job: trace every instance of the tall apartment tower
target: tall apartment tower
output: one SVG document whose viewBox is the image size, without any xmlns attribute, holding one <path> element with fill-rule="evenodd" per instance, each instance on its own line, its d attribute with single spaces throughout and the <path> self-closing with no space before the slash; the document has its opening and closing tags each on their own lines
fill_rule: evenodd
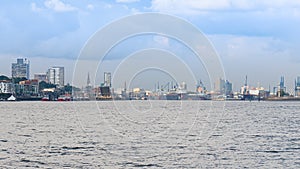
<svg viewBox="0 0 300 169">
<path fill-rule="evenodd" d="M 54 67 L 52 67 L 48 69 L 47 74 L 47 78 L 49 83 L 57 85 L 60 87 L 64 86 L 64 67 L 60 67 L 56 66 Z"/>
<path fill-rule="evenodd" d="M 111 86 L 111 73 L 109 72 L 104 72 L 104 86 L 112 87 Z"/>
<path fill-rule="evenodd" d="M 18 58 L 17 61 L 17 63 L 12 63 L 12 68 L 11 66 L 12 73 L 12 77 L 17 77 L 21 78 L 24 77 L 28 79 L 30 78 L 29 69 L 29 64 L 30 66 L 29 60 L 28 60 L 25 58 Z"/>
</svg>

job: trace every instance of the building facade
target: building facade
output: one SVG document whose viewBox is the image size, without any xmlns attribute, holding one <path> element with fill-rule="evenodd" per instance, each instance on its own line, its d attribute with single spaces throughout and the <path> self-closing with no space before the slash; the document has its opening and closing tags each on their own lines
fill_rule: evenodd
<svg viewBox="0 0 300 169">
<path fill-rule="evenodd" d="M 34 75 L 34 79 L 36 79 L 40 82 L 43 81 L 48 82 L 47 75 L 46 73 L 35 73 Z"/>
<path fill-rule="evenodd" d="M 300 95 L 300 77 L 297 77 L 296 81 L 295 79 L 295 96 L 299 97 Z"/>
<path fill-rule="evenodd" d="M 0 82 L 0 93 L 13 93 L 13 84 L 10 82 Z"/>
<path fill-rule="evenodd" d="M 32 79 L 34 80 L 30 80 L 20 81 L 19 84 L 15 84 L 15 92 L 17 96 L 24 96 L 22 97 L 26 96 L 28 97 L 31 96 L 37 96 L 39 91 L 38 88 L 39 90 L 39 83 L 37 79 Z"/>
<path fill-rule="evenodd" d="M 109 72 L 104 72 L 104 86 L 111 87 L 111 73 Z"/>
<path fill-rule="evenodd" d="M 28 79 L 29 79 L 30 76 L 29 71 L 29 64 L 30 66 L 29 60 L 28 60 L 25 58 L 18 58 L 17 61 L 17 63 L 12 63 L 12 68 L 11 66 L 12 73 L 12 77 L 15 78 L 20 78 L 24 77 Z"/>
<path fill-rule="evenodd" d="M 216 83 L 215 84 L 215 91 L 221 94 L 226 95 L 231 95 L 233 93 L 232 88 L 232 82 L 231 84 L 228 80 L 220 79 L 222 78 L 218 79 Z"/>
<path fill-rule="evenodd" d="M 60 67 L 56 66 L 58 67 L 52 67 L 48 69 L 47 74 L 47 78 L 49 83 L 54 84 L 59 86 L 57 87 L 61 87 L 64 86 L 64 67 Z"/>
</svg>

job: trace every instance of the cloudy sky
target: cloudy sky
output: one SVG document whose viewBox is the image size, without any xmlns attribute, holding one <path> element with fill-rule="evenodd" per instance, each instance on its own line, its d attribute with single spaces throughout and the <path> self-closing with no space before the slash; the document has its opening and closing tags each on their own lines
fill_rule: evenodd
<svg viewBox="0 0 300 169">
<path fill-rule="evenodd" d="M 249 83 L 253 86 L 262 85 L 266 88 L 277 85 L 281 76 L 285 76 L 287 87 L 292 89 L 295 77 L 300 75 L 300 1 L 296 0 L 198 0 L 92 0 L 75 1 L 67 0 L 27 0 L 19 1 L 3 0 L 0 7 L 0 74 L 10 75 L 11 64 L 17 57 L 27 57 L 31 62 L 31 74 L 38 72 L 45 72 L 49 66 L 60 65 L 66 67 L 66 81 L 71 82 L 75 62 L 81 50 L 92 35 L 106 25 L 125 16 L 146 12 L 159 12 L 172 15 L 183 19 L 196 26 L 211 42 L 221 59 L 227 79 L 234 83 L 236 90 L 244 83 L 244 76 L 248 75 Z M 160 43 L 165 43 L 167 38 L 153 38 Z M 118 53 L 122 52 L 121 47 Z"/>
</svg>

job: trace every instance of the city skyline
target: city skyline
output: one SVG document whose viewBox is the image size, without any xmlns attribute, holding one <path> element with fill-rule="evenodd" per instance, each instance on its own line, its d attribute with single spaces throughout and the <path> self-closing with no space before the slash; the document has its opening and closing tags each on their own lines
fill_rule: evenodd
<svg viewBox="0 0 300 169">
<path fill-rule="evenodd" d="M 20 57 L 16 59 L 16 63 L 12 63 L 11 76 L 3 74 L 2 75 L 13 78 L 14 77 L 24 77 L 28 79 L 31 79 L 48 82 L 48 83 L 57 85 L 61 87 L 67 84 L 74 85 L 70 82 L 65 83 L 65 70 L 63 66 L 51 66 L 43 73 L 33 72 L 31 76 L 30 75 L 29 66 L 30 61 L 26 58 L 20 58 Z M 184 81 L 177 81 L 171 77 L 163 76 L 157 81 L 152 81 L 151 86 L 143 84 L 144 79 L 149 77 L 149 71 L 142 75 L 145 75 L 145 77 L 134 77 L 130 80 L 132 83 L 127 88 L 126 84 L 128 80 L 124 80 L 125 85 L 112 85 L 112 81 L 111 72 L 102 72 L 99 74 L 103 73 L 102 79 L 97 79 L 93 81 L 98 83 L 91 84 L 90 73 L 86 76 L 88 85 L 96 87 L 99 86 L 106 86 L 111 87 L 115 89 L 120 89 L 125 86 L 127 89 L 131 89 L 138 88 L 155 91 L 155 90 L 160 88 L 160 87 L 170 83 L 174 83 L 177 88 L 182 83 L 187 83 Z M 248 77 L 246 74 L 245 80 L 243 85 L 233 88 L 234 85 L 230 79 L 224 79 L 220 78 L 215 80 L 208 89 L 211 91 L 222 91 L 222 93 L 227 93 L 226 90 L 237 92 L 241 92 L 246 85 L 250 88 L 262 88 L 266 91 L 270 90 L 271 93 L 275 88 L 280 87 L 280 88 L 284 87 L 286 91 L 292 94 L 296 86 L 299 86 L 300 76 L 295 77 L 292 82 L 287 82 L 295 85 L 292 87 L 286 87 L 285 76 L 280 76 L 280 80 L 278 80 L 276 84 L 267 86 L 263 86 L 259 83 L 255 84 L 248 84 Z M 13 70 L 13 65 L 17 65 L 19 64 L 24 67 L 24 72 L 22 69 L 21 72 L 25 75 L 21 76 L 12 76 L 17 73 Z M 203 84 L 208 82 L 204 82 L 200 78 L 194 85 L 186 84 L 186 89 L 189 85 L 189 91 L 197 90 L 197 86 L 200 84 L 204 85 L 204 87 L 208 87 Z M 136 78 L 138 82 L 133 82 Z M 156 75 L 156 79 L 157 77 L 162 75 Z M 84 79 L 80 80 L 84 83 Z M 17 66 L 18 69 L 21 66 Z M 27 78 L 29 75 L 31 78 Z M 161 73 L 161 71 L 157 71 Z"/>
<path fill-rule="evenodd" d="M 99 29 L 117 19 L 133 14 L 147 12 L 160 12 L 176 16 L 188 21 L 202 31 L 215 48 L 223 64 L 226 76 L 234 85 L 235 91 L 243 85 L 245 75 L 248 75 L 251 86 L 257 86 L 258 83 L 266 88 L 270 85 L 277 86 L 280 76 L 285 76 L 287 88 L 293 88 L 295 79 L 300 73 L 299 41 L 300 15 L 300 3 L 292 0 L 282 1 L 249 1 L 227 0 L 214 2 L 208 1 L 172 1 L 168 0 L 138 1 L 100 1 L 80 2 L 56 0 L 47 0 L 43 1 L 24 1 L 16 3 L 12 1 L 1 2 L 0 24 L 3 29 L 0 33 L 3 38 L 0 44 L 0 57 L 1 61 L 0 74 L 10 75 L 10 65 L 19 57 L 27 57 L 31 63 L 30 72 L 43 72 L 45 68 L 55 65 L 63 65 L 66 70 L 66 82 L 72 83 L 72 74 L 75 68 L 76 59 L 87 40 Z M 178 47 L 176 43 L 169 38 L 158 36 L 156 37 L 144 37 L 126 41 L 127 45 L 120 46 L 118 51 L 112 51 L 103 61 L 107 63 L 102 69 L 113 73 L 114 65 L 139 48 L 160 47 L 167 50 Z M 97 83 L 104 78 L 91 74 L 91 80 L 100 79 Z M 135 48 L 133 44 L 140 44 L 136 42 L 147 42 Z M 11 14 L 12 9 L 18 9 L 19 13 Z M 180 56 L 184 59 L 189 56 Z M 152 45 L 153 41 L 157 45 Z M 132 48 L 127 50 L 128 46 Z"/>
<path fill-rule="evenodd" d="M 295 77 L 294 85 L 295 85 L 293 89 L 288 89 L 285 85 L 286 81 L 284 76 L 281 76 L 278 85 L 272 86 L 269 85 L 269 89 L 259 84 L 256 86 L 252 86 L 248 84 L 248 78 L 246 74 L 244 86 L 241 86 L 240 90 L 234 90 L 233 85 L 228 79 L 224 79 L 220 78 L 213 82 L 213 86 L 209 87 L 205 86 L 202 80 L 197 81 L 196 85 L 188 89 L 188 84 L 184 81 L 179 82 L 174 79 L 170 78 L 163 78 L 163 83 L 160 81 L 154 82 L 154 88 L 144 87 L 141 83 L 145 77 L 139 77 L 138 83 L 131 82 L 129 86 L 126 85 L 127 80 L 124 80 L 124 84 L 123 89 L 121 86 L 117 87 L 112 85 L 112 81 L 111 72 L 103 72 L 104 79 L 101 83 L 92 85 L 90 78 L 90 74 L 88 71 L 87 77 L 86 88 L 99 87 L 108 87 L 113 89 L 130 90 L 134 90 L 138 88 L 155 92 L 158 91 L 171 91 L 174 89 L 178 89 L 182 90 L 186 92 L 199 92 L 207 90 L 207 92 L 215 92 L 227 95 L 227 96 L 232 94 L 236 92 L 244 94 L 245 90 L 263 91 L 267 91 L 274 94 L 278 90 L 282 90 L 292 95 L 299 95 L 300 76 Z M 35 78 L 27 78 L 30 74 L 29 72 L 30 62 L 27 58 L 18 58 L 16 63 L 12 63 L 12 67 L 11 78 L 26 78 L 29 80 L 31 80 L 39 82 L 43 81 L 47 83 L 56 85 L 59 89 L 65 85 L 64 80 L 65 79 L 64 72 L 65 72 L 64 67 L 60 66 L 52 66 L 48 68 L 46 73 L 33 73 Z M 146 75 L 146 79 L 150 75 Z M 2 86 L 3 90 L 6 88 Z M 77 85 L 73 87 L 78 87 Z M 18 74 L 18 76 L 15 75 Z"/>
</svg>

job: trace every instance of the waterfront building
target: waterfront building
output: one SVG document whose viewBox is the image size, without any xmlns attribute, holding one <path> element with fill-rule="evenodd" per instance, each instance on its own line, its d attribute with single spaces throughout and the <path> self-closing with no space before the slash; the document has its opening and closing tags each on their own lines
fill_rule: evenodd
<svg viewBox="0 0 300 169">
<path fill-rule="evenodd" d="M 109 72 L 104 72 L 104 86 L 109 87 L 111 87 L 111 73 Z"/>
<path fill-rule="evenodd" d="M 63 87 L 64 85 L 64 67 L 55 66 L 50 68 L 49 68 L 47 72 L 47 78 L 49 83 L 57 85 L 59 87 Z"/>
<path fill-rule="evenodd" d="M 25 58 L 18 58 L 17 61 L 17 63 L 12 63 L 11 72 L 12 70 L 12 77 L 14 78 L 18 77 L 19 78 L 25 77 L 25 78 L 29 79 L 30 76 L 29 71 L 29 60 L 28 60 Z"/>
<path fill-rule="evenodd" d="M 131 92 L 129 92 L 129 99 L 132 100 L 147 100 L 148 95 L 147 94 L 145 90 L 140 88 L 135 88 L 131 90 L 133 91 Z"/>
<path fill-rule="evenodd" d="M 0 93 L 6 93 L 4 94 L 13 93 L 13 84 L 11 82 L 1 81 L 0 84 Z"/>
<path fill-rule="evenodd" d="M 231 84 L 228 80 L 220 79 L 222 78 L 218 79 L 216 83 L 215 84 L 215 92 L 216 92 L 222 95 L 229 95 L 233 94 L 232 87 L 232 82 Z"/>
<path fill-rule="evenodd" d="M 300 77 L 296 77 L 298 78 L 295 80 L 295 96 L 300 96 Z"/>
<path fill-rule="evenodd" d="M 32 79 L 34 80 L 30 80 L 20 81 L 18 85 L 17 83 L 15 86 L 15 91 L 18 96 L 24 96 L 28 97 L 33 96 L 37 96 L 39 91 L 39 83 L 37 79 Z"/>
<path fill-rule="evenodd" d="M 35 73 L 34 75 L 34 79 L 36 79 L 40 82 L 43 81 L 48 82 L 47 78 L 47 74 L 45 73 Z"/>
<path fill-rule="evenodd" d="M 187 84 L 184 82 L 183 81 L 180 85 L 180 89 L 186 91 L 187 89 Z"/>
</svg>

